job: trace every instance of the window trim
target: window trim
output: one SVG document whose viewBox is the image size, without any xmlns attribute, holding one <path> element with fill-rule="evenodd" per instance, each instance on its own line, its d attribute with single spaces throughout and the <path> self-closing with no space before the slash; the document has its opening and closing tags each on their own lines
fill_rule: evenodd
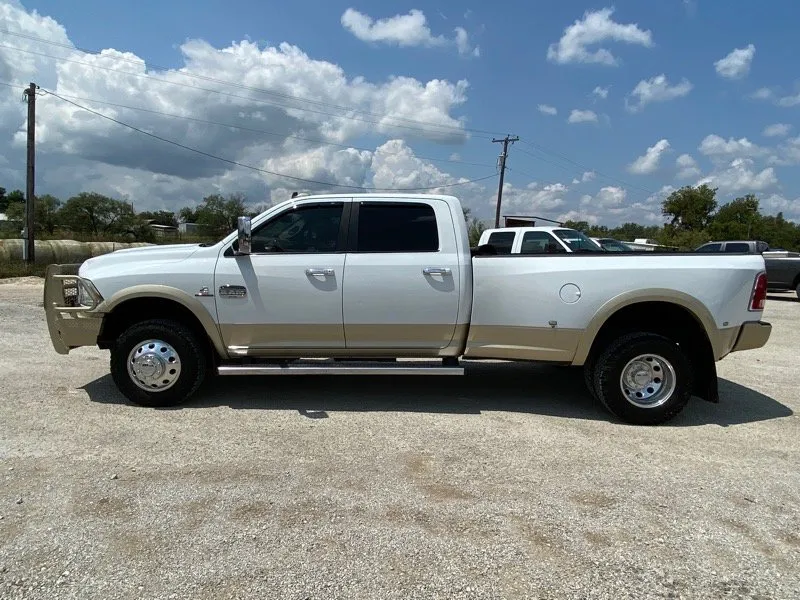
<svg viewBox="0 0 800 600">
<path fill-rule="evenodd" d="M 234 246 L 238 243 L 238 239 L 234 239 L 223 252 L 223 256 L 237 258 L 241 256 L 276 256 L 299 255 L 340 254 L 347 252 L 347 238 L 353 202 L 347 199 L 335 199 L 337 200 L 317 201 L 295 204 L 288 206 L 283 210 L 263 220 L 252 230 L 251 235 L 253 236 L 264 227 L 290 212 L 320 207 L 342 205 L 342 213 L 335 252 L 324 252 L 326 253 L 299 251 L 271 252 L 252 252 L 248 255 L 234 255 Z"/>
<path fill-rule="evenodd" d="M 357 254 L 433 254 L 442 252 L 442 238 L 435 206 L 428 202 L 410 199 L 406 200 L 394 200 L 390 201 L 376 200 L 357 200 L 352 203 L 349 218 L 349 227 L 346 246 L 348 253 Z M 358 250 L 358 230 L 360 219 L 360 208 L 365 205 L 368 206 L 395 206 L 422 205 L 429 208 L 433 211 L 437 230 L 437 249 L 433 250 L 409 250 L 405 251 L 385 250 Z"/>
</svg>

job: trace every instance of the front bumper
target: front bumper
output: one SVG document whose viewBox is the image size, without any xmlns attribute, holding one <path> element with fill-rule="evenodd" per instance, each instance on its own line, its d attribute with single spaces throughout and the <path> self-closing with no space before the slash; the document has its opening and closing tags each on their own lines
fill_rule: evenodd
<svg viewBox="0 0 800 600">
<path fill-rule="evenodd" d="M 77 275 L 80 264 L 52 264 L 47 267 L 45 279 L 43 302 L 51 343 L 58 354 L 68 354 L 71 349 L 82 346 L 93 346 L 97 344 L 97 340 L 102 324 L 103 313 L 94 312 L 94 307 L 78 305 L 79 279 Z"/>
<path fill-rule="evenodd" d="M 767 342 L 771 334 L 772 328 L 771 324 L 761 321 L 755 322 L 745 322 L 740 329 L 738 336 L 731 351 L 732 352 L 749 350 L 763 347 Z"/>
</svg>

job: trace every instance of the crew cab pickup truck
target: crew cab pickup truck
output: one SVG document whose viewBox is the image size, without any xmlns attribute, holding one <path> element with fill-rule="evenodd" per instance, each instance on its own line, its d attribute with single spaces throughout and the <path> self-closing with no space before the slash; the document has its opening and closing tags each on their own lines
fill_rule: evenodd
<svg viewBox="0 0 800 600">
<path fill-rule="evenodd" d="M 184 244 L 120 250 L 79 264 L 48 266 L 43 301 L 53 347 L 62 355 L 84 345 L 110 350 L 110 372 L 120 391 L 133 402 L 151 407 L 178 404 L 193 395 L 208 375 L 360 375 L 465 375 L 463 359 L 545 362 L 582 367 L 589 392 L 621 420 L 641 424 L 663 423 L 683 409 L 692 394 L 718 403 L 716 362 L 730 353 L 764 346 L 772 327 L 761 320 L 766 295 L 763 257 L 759 256 L 573 253 L 534 256 L 486 254 L 471 248 L 459 199 L 445 195 L 361 194 L 298 197 L 270 208 L 253 219 L 239 217 L 238 229 L 214 244 Z"/>
</svg>

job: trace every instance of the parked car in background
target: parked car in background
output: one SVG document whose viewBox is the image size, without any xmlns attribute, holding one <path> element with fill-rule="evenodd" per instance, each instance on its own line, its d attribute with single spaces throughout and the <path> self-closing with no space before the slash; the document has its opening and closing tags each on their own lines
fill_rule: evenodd
<svg viewBox="0 0 800 600">
<path fill-rule="evenodd" d="M 556 226 L 533 226 L 531 227 L 507 227 L 484 230 L 478 242 L 478 246 L 491 246 L 496 254 L 549 254 L 583 252 L 602 252 L 604 248 L 577 230 Z"/>
<path fill-rule="evenodd" d="M 591 239 L 602 247 L 605 251 L 622 252 L 631 252 L 636 250 L 624 242 L 611 238 L 600 238 L 592 237 Z"/>
<path fill-rule="evenodd" d="M 695 252 L 716 252 L 760 254 L 769 251 L 770 247 L 767 243 L 762 241 L 742 240 L 737 240 L 733 241 L 715 241 L 707 243 L 695 249 Z"/>
<path fill-rule="evenodd" d="M 762 254 L 765 262 L 769 291 L 794 291 L 800 301 L 800 253 L 783 250 L 771 249 L 766 242 L 760 241 L 737 240 L 735 241 L 720 241 L 710 242 L 699 247 L 694 251 L 700 253 L 760 254 Z"/>
</svg>

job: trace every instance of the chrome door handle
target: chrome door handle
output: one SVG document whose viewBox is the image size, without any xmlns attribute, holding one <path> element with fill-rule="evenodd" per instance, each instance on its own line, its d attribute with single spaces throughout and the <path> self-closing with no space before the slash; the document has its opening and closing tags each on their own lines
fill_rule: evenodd
<svg viewBox="0 0 800 600">
<path fill-rule="evenodd" d="M 335 276 L 335 271 L 331 268 L 307 268 L 305 271 L 306 275 L 311 276 Z"/>
<path fill-rule="evenodd" d="M 422 270 L 425 275 L 432 275 L 436 274 L 443 275 L 451 273 L 451 269 L 444 267 L 427 267 Z"/>
</svg>

